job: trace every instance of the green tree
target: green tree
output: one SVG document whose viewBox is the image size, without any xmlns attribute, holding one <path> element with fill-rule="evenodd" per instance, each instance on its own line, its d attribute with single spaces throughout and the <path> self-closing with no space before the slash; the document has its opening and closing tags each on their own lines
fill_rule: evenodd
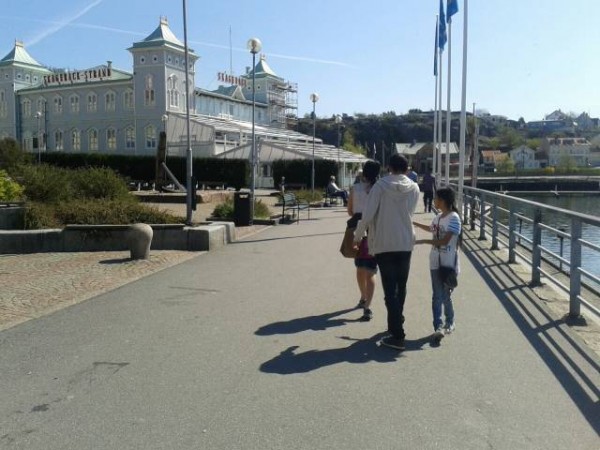
<svg viewBox="0 0 600 450">
<path fill-rule="evenodd" d="M 17 201 L 22 199 L 23 193 L 23 187 L 9 177 L 6 171 L 0 169 L 0 201 L 5 202 Z"/>
<path fill-rule="evenodd" d="M 498 172 L 503 173 L 514 173 L 515 171 L 515 165 L 513 160 L 509 156 L 498 163 L 496 168 Z"/>
<path fill-rule="evenodd" d="M 557 166 L 558 172 L 568 173 L 572 172 L 576 170 L 576 162 L 573 157 L 565 152 L 561 152 Z"/>
</svg>

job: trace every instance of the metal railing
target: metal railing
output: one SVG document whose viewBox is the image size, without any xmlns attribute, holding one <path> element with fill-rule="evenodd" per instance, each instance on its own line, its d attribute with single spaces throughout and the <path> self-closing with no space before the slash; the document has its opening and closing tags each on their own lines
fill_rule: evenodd
<svg viewBox="0 0 600 450">
<path fill-rule="evenodd" d="M 499 250 L 501 244 L 508 249 L 508 263 L 515 263 L 518 255 L 525 263 L 531 264 L 531 286 L 540 286 L 542 274 L 569 295 L 569 317 L 580 317 L 582 304 L 600 318 L 600 312 L 597 286 L 600 286 L 600 278 L 582 267 L 582 249 L 600 254 L 600 246 L 593 243 L 583 235 L 585 229 L 588 235 L 590 229 L 600 232 L 600 218 L 523 199 L 480 189 L 464 186 L 463 195 L 463 222 L 469 225 L 474 232 L 479 227 L 479 240 L 486 240 L 491 233 L 491 250 Z M 567 218 L 569 225 L 556 227 L 544 222 L 544 218 L 552 215 Z M 545 246 L 551 235 L 560 241 L 559 253 Z M 568 258 L 563 252 L 565 242 L 570 249 Z M 552 274 L 549 268 L 555 268 L 558 273 Z M 523 223 L 530 233 L 523 232 Z"/>
</svg>

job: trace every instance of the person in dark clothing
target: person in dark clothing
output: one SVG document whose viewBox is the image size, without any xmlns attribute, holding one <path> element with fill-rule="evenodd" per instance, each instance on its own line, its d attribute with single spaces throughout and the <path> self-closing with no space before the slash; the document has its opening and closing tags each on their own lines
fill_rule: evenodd
<svg viewBox="0 0 600 450">
<path fill-rule="evenodd" d="M 432 170 L 430 168 L 423 177 L 422 187 L 423 193 L 424 208 L 424 212 L 431 212 L 433 199 L 436 188 L 436 182 L 435 178 L 432 174 Z"/>
</svg>

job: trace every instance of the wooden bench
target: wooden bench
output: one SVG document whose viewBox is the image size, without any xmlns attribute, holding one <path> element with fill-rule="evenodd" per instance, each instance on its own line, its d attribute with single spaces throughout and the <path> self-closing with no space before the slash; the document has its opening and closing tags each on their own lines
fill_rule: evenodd
<svg viewBox="0 0 600 450">
<path fill-rule="evenodd" d="M 300 212 L 306 210 L 308 214 L 308 219 L 310 219 L 310 205 L 307 201 L 298 200 L 294 193 L 285 193 L 281 196 L 282 208 L 282 216 L 279 223 L 285 222 L 286 218 L 286 212 L 289 214 L 291 210 L 291 221 L 297 220 L 299 224 L 300 218 Z"/>
</svg>

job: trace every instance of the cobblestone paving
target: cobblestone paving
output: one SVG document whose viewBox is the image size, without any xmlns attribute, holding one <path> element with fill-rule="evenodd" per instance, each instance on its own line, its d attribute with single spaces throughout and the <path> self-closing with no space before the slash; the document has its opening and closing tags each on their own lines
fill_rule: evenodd
<svg viewBox="0 0 600 450">
<path fill-rule="evenodd" d="M 116 252 L 64 253 L 44 253 L 21 255 L 0 255 L 0 331 L 18 324 L 80 302 L 199 255 L 202 252 L 168 251 L 152 251 L 149 260 L 130 260 L 128 251 Z"/>
</svg>

